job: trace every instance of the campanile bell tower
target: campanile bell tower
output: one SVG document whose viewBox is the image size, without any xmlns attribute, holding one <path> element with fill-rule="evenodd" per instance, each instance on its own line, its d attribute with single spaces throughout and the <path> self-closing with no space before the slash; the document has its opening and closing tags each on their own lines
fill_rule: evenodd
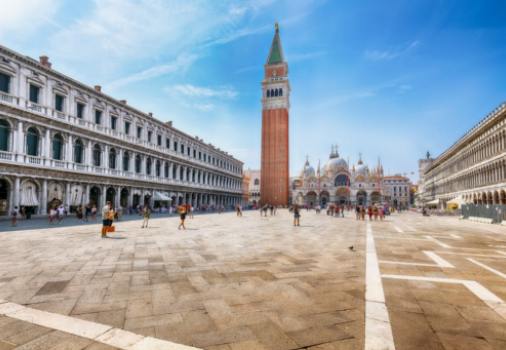
<svg viewBox="0 0 506 350">
<path fill-rule="evenodd" d="M 288 79 L 288 66 L 284 59 L 279 32 L 279 27 L 276 22 L 274 36 L 267 61 L 264 67 L 265 74 L 262 83 L 262 142 L 261 167 L 260 200 L 262 204 L 288 205 L 289 195 L 289 103 L 290 87 Z"/>
</svg>

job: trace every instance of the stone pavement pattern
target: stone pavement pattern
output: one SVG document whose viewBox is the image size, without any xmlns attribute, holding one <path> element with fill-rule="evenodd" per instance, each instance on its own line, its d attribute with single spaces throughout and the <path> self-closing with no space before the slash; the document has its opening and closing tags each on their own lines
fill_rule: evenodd
<svg viewBox="0 0 506 350">
<path fill-rule="evenodd" d="M 354 244 L 360 252 L 364 238 L 362 226 L 349 219 L 336 219 L 322 215 L 317 218 L 314 213 L 303 214 L 303 227 L 293 228 L 288 212 L 280 212 L 274 217 L 261 218 L 257 212 L 247 212 L 239 219 L 233 213 L 199 216 L 187 221 L 188 231 L 177 231 L 177 218 L 154 219 L 148 229 L 141 229 L 139 221 L 119 222 L 113 239 L 100 239 L 98 233 L 99 227 L 91 225 L 0 233 L 0 299 L 38 309 L 92 321 L 131 331 L 135 333 L 208 349 L 350 349 L 363 347 L 364 301 L 364 254 L 349 251 L 347 247 Z M 6 342 L 17 344 L 12 337 Z"/>
<path fill-rule="evenodd" d="M 479 224 L 453 218 L 424 217 L 404 214 L 394 218 L 390 226 L 377 223 L 372 223 L 378 252 L 387 306 L 391 322 L 396 349 L 474 349 L 498 350 L 506 348 L 506 274 L 506 229 L 495 225 Z M 491 299 L 487 290 L 502 300 L 496 303 L 485 302 L 479 298 L 487 300 Z M 502 276 L 487 270 L 483 266 L 491 267 L 497 272 L 502 271 Z M 397 278 L 385 278 L 389 275 L 400 276 L 408 276 L 413 279 Z M 464 285 L 460 283 L 451 283 L 455 280 L 472 281 Z M 435 260 L 430 259 L 431 254 Z"/>
<path fill-rule="evenodd" d="M 241 219 L 230 213 L 200 216 L 188 221 L 188 231 L 177 231 L 177 218 L 153 219 L 149 229 L 140 229 L 140 221 L 119 222 L 113 239 L 99 239 L 99 225 L 67 227 L 0 233 L 0 299 L 38 309 L 104 324 L 140 334 L 207 349 L 364 349 L 365 239 L 367 223 L 355 221 L 354 217 L 334 218 L 302 211 L 301 227 L 294 228 L 286 210 L 273 217 L 261 218 L 257 212 L 247 212 Z M 460 221 L 455 218 L 422 217 L 411 213 L 403 213 L 369 224 L 374 237 L 389 317 L 396 349 L 506 349 L 506 231 L 501 227 Z M 0 315 L 0 349 L 47 349 L 113 349 L 105 345 Z M 348 249 L 349 245 L 355 245 L 355 252 Z"/>
</svg>

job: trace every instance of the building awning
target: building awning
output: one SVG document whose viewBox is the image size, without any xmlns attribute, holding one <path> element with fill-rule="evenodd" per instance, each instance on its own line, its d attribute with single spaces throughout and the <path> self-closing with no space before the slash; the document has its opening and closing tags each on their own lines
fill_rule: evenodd
<svg viewBox="0 0 506 350">
<path fill-rule="evenodd" d="M 439 203 L 439 199 L 435 199 L 426 203 L 428 205 L 438 205 Z"/>
<path fill-rule="evenodd" d="M 161 192 L 154 192 L 153 200 L 156 201 L 172 201 L 172 200 L 168 194 L 169 193 Z"/>
<path fill-rule="evenodd" d="M 447 206 L 450 205 L 457 205 L 455 206 L 459 207 L 463 204 L 465 204 L 465 202 L 462 197 L 463 196 L 459 196 L 447 202 Z"/>
<path fill-rule="evenodd" d="M 36 189 L 36 185 L 29 181 L 23 184 L 21 190 L 21 198 L 20 205 L 25 206 L 39 206 Z"/>
</svg>

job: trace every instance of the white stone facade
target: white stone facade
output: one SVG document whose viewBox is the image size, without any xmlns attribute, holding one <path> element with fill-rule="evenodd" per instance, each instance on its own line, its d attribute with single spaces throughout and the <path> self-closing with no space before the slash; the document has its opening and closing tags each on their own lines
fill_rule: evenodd
<svg viewBox="0 0 506 350">
<path fill-rule="evenodd" d="M 0 215 L 6 215 L 16 206 L 32 207 L 34 214 L 45 214 L 53 199 L 69 207 L 93 202 L 100 207 L 107 199 L 113 201 L 116 207 L 135 206 L 146 202 L 152 205 L 167 205 L 169 197 L 173 203 L 191 203 L 195 206 L 232 205 L 241 202 L 242 162 L 223 151 L 197 137 L 193 137 L 173 127 L 171 122 L 163 122 L 154 118 L 151 114 L 142 112 L 101 92 L 100 87 L 91 88 L 51 69 L 46 57 L 39 62 L 0 46 Z"/>
<path fill-rule="evenodd" d="M 506 103 L 503 103 L 483 119 L 437 158 L 432 161 L 423 176 L 423 186 L 420 191 L 419 197 L 422 204 L 437 202 L 441 207 L 445 206 L 446 202 L 458 197 L 465 203 L 484 204 L 506 204 Z"/>
<path fill-rule="evenodd" d="M 259 170 L 246 170 L 245 173 L 249 178 L 248 193 L 249 200 L 249 204 L 255 204 L 259 203 L 260 199 L 260 191 L 261 175 L 261 171 Z"/>
<path fill-rule="evenodd" d="M 407 209 L 410 205 L 410 193 L 412 185 L 410 180 L 407 177 L 399 175 L 394 175 L 392 176 L 385 176 L 383 179 L 383 188 L 384 198 L 386 202 L 390 203 L 393 207 Z"/>
<path fill-rule="evenodd" d="M 358 163 L 350 168 L 347 161 L 340 157 L 337 148 L 333 148 L 327 163 L 323 168 L 316 171 L 307 160 L 300 176 L 291 181 L 291 195 L 292 203 L 311 207 L 318 204 L 324 206 L 330 202 L 339 204 L 352 205 L 364 205 L 379 204 L 384 202 L 383 183 L 383 169 L 380 163 L 375 168 L 371 169 L 359 159 Z"/>
</svg>

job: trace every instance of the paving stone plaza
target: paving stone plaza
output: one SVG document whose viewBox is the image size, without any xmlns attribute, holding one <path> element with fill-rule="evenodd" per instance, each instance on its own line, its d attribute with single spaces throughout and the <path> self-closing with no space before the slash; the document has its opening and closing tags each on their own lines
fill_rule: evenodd
<svg viewBox="0 0 506 350">
<path fill-rule="evenodd" d="M 499 226 L 460 221 L 456 218 L 426 217 L 413 213 L 393 214 L 382 222 L 356 221 L 351 212 L 341 219 L 303 210 L 300 228 L 292 226 L 292 215 L 281 209 L 276 216 L 262 217 L 255 211 L 247 211 L 242 218 L 232 213 L 201 215 L 188 220 L 186 231 L 177 231 L 177 217 L 152 219 L 149 229 L 141 229 L 141 220 L 116 222 L 117 232 L 107 239 L 100 239 L 99 225 L 53 226 L 0 233 L 0 349 L 184 349 L 197 348 L 218 350 L 247 349 L 384 349 L 395 345 L 395 349 L 506 349 L 506 232 Z"/>
</svg>

